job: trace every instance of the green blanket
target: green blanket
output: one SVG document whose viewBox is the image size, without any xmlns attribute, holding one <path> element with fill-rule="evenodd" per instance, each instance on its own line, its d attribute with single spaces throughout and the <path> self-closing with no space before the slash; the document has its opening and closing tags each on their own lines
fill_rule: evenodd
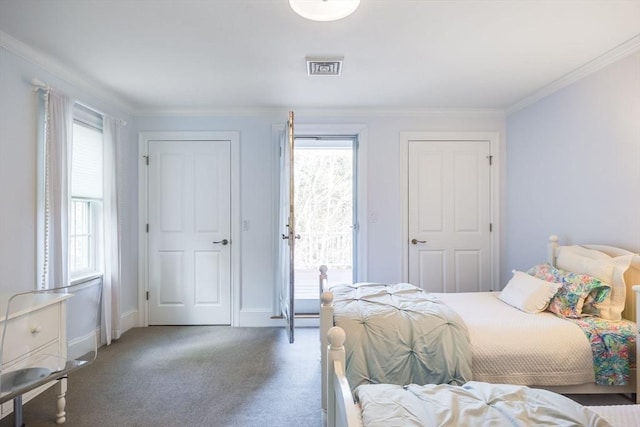
<svg viewBox="0 0 640 427">
<path fill-rule="evenodd" d="M 470 342 L 466 325 L 455 311 L 417 287 L 406 283 L 391 285 L 372 283 L 361 283 L 350 285 L 342 285 L 331 288 L 334 295 L 334 323 L 345 330 L 347 338 L 345 344 L 347 378 L 353 390 L 359 385 L 368 383 L 407 384 L 463 384 L 472 379 L 471 363 L 472 357 Z"/>
</svg>

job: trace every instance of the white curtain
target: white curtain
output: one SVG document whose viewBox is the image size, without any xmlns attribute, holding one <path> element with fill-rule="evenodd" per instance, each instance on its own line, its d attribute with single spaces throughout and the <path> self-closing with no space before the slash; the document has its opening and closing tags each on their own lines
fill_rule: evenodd
<svg viewBox="0 0 640 427">
<path fill-rule="evenodd" d="M 119 120 L 105 115 L 103 119 L 104 187 L 103 197 L 104 251 L 104 258 L 102 334 L 103 343 L 110 344 L 112 339 L 118 339 L 121 334 L 121 314 L 120 301 L 121 279 L 121 225 L 118 193 L 119 176 L 118 169 L 122 127 L 123 123 Z"/>
<path fill-rule="evenodd" d="M 48 89 L 45 107 L 45 185 L 44 196 L 45 200 L 44 237 L 44 262 L 41 288 L 48 288 L 64 286 L 69 285 L 68 250 L 68 222 L 70 186 L 70 167 L 72 146 L 73 102 L 65 95 L 52 89 Z"/>
</svg>

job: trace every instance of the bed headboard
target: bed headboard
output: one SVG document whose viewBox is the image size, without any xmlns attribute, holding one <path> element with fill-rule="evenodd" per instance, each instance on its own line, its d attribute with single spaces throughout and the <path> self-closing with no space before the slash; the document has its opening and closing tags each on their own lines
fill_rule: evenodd
<svg viewBox="0 0 640 427">
<path fill-rule="evenodd" d="M 625 301 L 625 308 L 622 314 L 623 318 L 634 321 L 636 321 L 636 297 L 635 293 L 632 289 L 634 285 L 640 285 L 640 255 L 618 247 L 595 244 L 586 244 L 581 246 L 585 248 L 600 251 L 612 257 L 627 255 L 632 255 L 630 266 L 626 271 L 624 275 L 626 288 Z M 557 251 L 560 246 L 556 235 L 549 236 L 548 253 L 548 263 L 552 265 L 556 265 L 556 257 Z"/>
</svg>

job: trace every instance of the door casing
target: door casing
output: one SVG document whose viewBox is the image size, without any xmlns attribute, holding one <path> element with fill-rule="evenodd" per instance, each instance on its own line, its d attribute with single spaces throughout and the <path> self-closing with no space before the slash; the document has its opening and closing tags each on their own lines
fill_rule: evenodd
<svg viewBox="0 0 640 427">
<path fill-rule="evenodd" d="M 240 244 L 241 240 L 240 221 L 234 221 L 233 218 L 240 218 L 240 193 L 239 132 L 203 131 L 153 131 L 151 132 L 140 132 L 138 140 L 138 198 L 139 202 L 138 209 L 138 322 L 139 326 L 148 326 L 148 306 L 146 296 L 148 288 L 148 267 L 147 238 L 146 225 L 148 221 L 148 169 L 146 165 L 149 141 L 190 141 L 213 140 L 227 140 L 231 142 L 231 249 L 231 326 L 239 326 L 240 298 L 240 288 L 239 284 L 240 270 Z"/>
</svg>

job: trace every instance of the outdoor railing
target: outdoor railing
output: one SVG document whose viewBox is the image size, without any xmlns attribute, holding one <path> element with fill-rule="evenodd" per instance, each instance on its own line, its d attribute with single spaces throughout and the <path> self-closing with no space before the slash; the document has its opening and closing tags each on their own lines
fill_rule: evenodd
<svg viewBox="0 0 640 427">
<path fill-rule="evenodd" d="M 352 232 L 343 232 L 341 233 L 300 233 L 300 239 L 296 240 L 295 253 L 295 264 L 297 268 L 302 268 L 309 267 L 316 268 L 322 264 L 334 269 L 345 268 L 351 268 L 352 260 Z"/>
</svg>

